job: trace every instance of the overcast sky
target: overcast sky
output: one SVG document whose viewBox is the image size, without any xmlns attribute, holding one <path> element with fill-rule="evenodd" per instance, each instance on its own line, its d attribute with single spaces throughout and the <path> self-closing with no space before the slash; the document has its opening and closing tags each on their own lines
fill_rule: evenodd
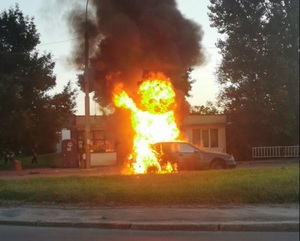
<svg viewBox="0 0 300 241">
<path fill-rule="evenodd" d="M 53 60 L 57 63 L 54 70 L 57 77 L 57 87 L 53 92 L 61 91 L 63 87 L 70 80 L 75 88 L 76 84 L 76 70 L 71 67 L 65 60 L 70 55 L 73 36 L 69 32 L 64 18 L 66 9 L 76 0 L 0 0 L 0 13 L 18 3 L 21 11 L 30 17 L 35 17 L 34 21 L 40 34 L 41 43 L 38 47 L 39 51 L 51 52 L 53 55 Z M 215 46 L 218 36 L 217 31 L 209 26 L 210 24 L 207 14 L 208 11 L 207 6 L 210 0 L 177 0 L 178 7 L 185 17 L 193 20 L 202 26 L 204 33 L 202 45 L 206 48 L 207 65 L 198 67 L 193 71 L 192 76 L 197 81 L 193 85 L 191 93 L 192 97 L 187 99 L 191 105 L 205 105 L 207 101 L 215 101 L 218 90 L 214 75 L 217 65 L 220 61 L 220 57 L 218 54 L 218 50 Z M 84 93 L 80 93 L 77 99 L 77 114 L 84 115 Z M 91 102 L 91 115 L 97 113 L 97 106 Z M 83 6 L 85 6 L 86 1 L 82 0 Z"/>
</svg>

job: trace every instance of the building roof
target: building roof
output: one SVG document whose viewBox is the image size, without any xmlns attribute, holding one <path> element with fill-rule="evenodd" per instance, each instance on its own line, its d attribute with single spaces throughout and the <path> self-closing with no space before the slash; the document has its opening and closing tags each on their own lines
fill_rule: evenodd
<svg viewBox="0 0 300 241">
<path fill-rule="evenodd" d="M 90 124 L 91 128 L 101 129 L 105 129 L 107 126 L 107 122 L 109 121 L 109 117 L 105 116 L 92 116 L 91 114 L 90 119 Z M 85 127 L 85 116 L 77 115 L 75 118 L 75 122 L 73 123 L 73 127 L 77 128 L 78 129 L 84 129 Z"/>
<path fill-rule="evenodd" d="M 226 115 L 188 115 L 184 120 L 184 124 L 187 125 L 195 125 L 216 124 L 220 124 L 225 125 L 226 123 Z"/>
<path fill-rule="evenodd" d="M 226 125 L 226 115 L 188 115 L 184 120 L 184 125 Z M 96 128 L 104 129 L 106 128 L 109 121 L 110 121 L 110 117 L 108 116 L 90 116 L 90 123 L 91 127 Z M 77 129 L 84 129 L 85 125 L 85 116 L 76 116 L 75 121 L 74 123 L 73 121 L 73 127 L 75 127 L 75 125 Z"/>
</svg>

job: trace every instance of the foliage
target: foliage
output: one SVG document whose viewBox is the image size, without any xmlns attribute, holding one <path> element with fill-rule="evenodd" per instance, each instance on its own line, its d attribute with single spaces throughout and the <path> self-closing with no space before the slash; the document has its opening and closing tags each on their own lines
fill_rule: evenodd
<svg viewBox="0 0 300 241">
<path fill-rule="evenodd" d="M 75 105 L 75 93 L 71 88 L 70 83 L 64 87 L 62 92 L 52 96 L 46 93 L 55 87 L 56 81 L 53 71 L 55 65 L 49 53 L 39 54 L 36 47 L 40 42 L 34 21 L 27 16 L 25 17 L 16 4 L 15 8 L 11 8 L 7 11 L 0 12 L 0 116 L 0 147 L 16 151 L 22 150 L 27 151 L 36 146 L 40 153 L 53 151 L 56 143 L 56 132 L 62 129 L 73 113 Z"/>
<path fill-rule="evenodd" d="M 227 132 L 229 137 L 228 144 L 232 152 L 242 151 L 235 156 L 241 155 L 245 158 L 252 146 L 281 145 L 295 145 L 299 143 L 299 61 L 298 57 L 299 9 L 299 0 L 252 0 L 248 1 L 238 0 L 210 0 L 209 15 L 212 24 L 224 37 L 218 41 L 217 45 L 223 58 L 217 72 L 218 80 L 222 89 L 218 99 L 224 108 L 229 120 L 232 124 Z"/>
<path fill-rule="evenodd" d="M 64 176 L 44 177 L 18 178 L 0 179 L 0 202 L 9 201 L 17 201 L 26 203 L 42 203 L 91 204 L 107 206 L 116 205 L 135 205 L 142 206 L 163 205 L 167 206 L 174 205 L 205 205 L 246 204 L 295 203 L 299 202 L 299 172 L 298 167 L 291 167 L 283 168 L 279 167 L 277 168 L 245 169 L 187 172 L 175 174 L 155 175 L 132 175 L 96 176 L 100 174 L 94 174 L 94 176 Z"/>
<path fill-rule="evenodd" d="M 221 111 L 218 110 L 216 106 L 214 106 L 214 105 L 211 101 L 207 101 L 206 105 L 196 106 L 191 106 L 189 111 L 191 115 L 214 115 L 221 114 Z"/>
</svg>

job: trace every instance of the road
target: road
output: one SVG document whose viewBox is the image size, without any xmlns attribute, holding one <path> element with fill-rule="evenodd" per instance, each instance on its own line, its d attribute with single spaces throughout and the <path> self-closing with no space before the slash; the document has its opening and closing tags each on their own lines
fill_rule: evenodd
<svg viewBox="0 0 300 241">
<path fill-rule="evenodd" d="M 299 241 L 299 232 L 199 232 L 177 231 L 143 231 L 125 230 L 103 229 L 73 228 L 63 228 L 41 227 L 17 226 L 12 226 L 0 225 L 0 231 L 1 241 L 30 241 L 34 240 L 45 241 L 61 240 L 66 241 L 91 241 L 95 240 L 116 241 L 138 241 L 136 240 L 151 241 L 155 240 L 164 241 L 187 241 L 185 240 L 194 241 L 231 241 L 235 240 L 244 241 Z"/>
</svg>

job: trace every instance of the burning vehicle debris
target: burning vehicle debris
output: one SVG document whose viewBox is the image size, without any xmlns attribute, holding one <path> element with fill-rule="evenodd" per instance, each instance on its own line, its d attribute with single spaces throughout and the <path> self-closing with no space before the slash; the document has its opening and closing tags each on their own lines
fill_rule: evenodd
<svg viewBox="0 0 300 241">
<path fill-rule="evenodd" d="M 90 87 L 94 94 L 94 99 L 103 107 L 108 106 L 114 110 L 115 123 L 110 123 L 117 139 L 120 159 L 127 160 L 131 156 L 133 161 L 131 171 L 135 173 L 148 173 L 150 168 L 155 169 L 158 173 L 177 172 L 177 166 L 169 162 L 162 165 L 151 145 L 160 142 L 185 140 L 180 129 L 183 118 L 188 114 L 189 105 L 186 99 L 189 94 L 193 81 L 189 75 L 193 67 L 201 65 L 205 62 L 204 52 L 201 42 L 203 34 L 201 26 L 188 19 L 179 11 L 175 0 L 97 0 L 91 1 L 86 13 L 83 7 L 80 13 L 78 6 L 68 13 L 68 19 L 71 30 L 76 36 L 72 61 L 79 69 L 83 69 L 84 64 L 85 34 L 88 35 L 89 57 L 89 67 L 92 71 L 93 78 Z M 79 83 L 84 90 L 84 82 L 79 77 Z"/>
</svg>

